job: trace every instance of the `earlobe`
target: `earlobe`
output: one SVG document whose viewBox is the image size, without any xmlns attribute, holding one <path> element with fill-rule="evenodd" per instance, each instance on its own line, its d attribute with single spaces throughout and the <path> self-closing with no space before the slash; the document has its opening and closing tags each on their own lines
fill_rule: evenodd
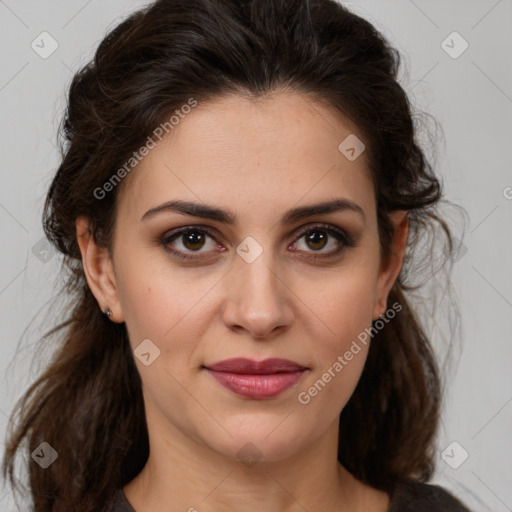
<svg viewBox="0 0 512 512">
<path fill-rule="evenodd" d="M 408 239 L 409 227 L 408 210 L 395 210 L 389 214 L 392 223 L 394 227 L 394 237 L 391 244 L 389 257 L 385 265 L 380 269 L 378 280 L 377 300 L 374 307 L 373 320 L 375 320 L 384 314 L 386 310 L 388 295 L 401 270 Z"/>
<path fill-rule="evenodd" d="M 87 282 L 98 303 L 99 308 L 104 312 L 111 321 L 120 322 L 124 321 L 122 317 L 119 302 L 112 262 L 107 248 L 97 245 L 93 237 L 89 219 L 85 217 L 78 217 L 76 220 L 76 230 L 77 240 L 81 253 L 84 272 Z"/>
</svg>

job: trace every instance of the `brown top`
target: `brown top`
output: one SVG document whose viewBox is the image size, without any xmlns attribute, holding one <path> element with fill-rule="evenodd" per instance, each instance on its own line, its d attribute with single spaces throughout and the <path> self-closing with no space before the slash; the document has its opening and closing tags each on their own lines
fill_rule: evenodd
<svg viewBox="0 0 512 512">
<path fill-rule="evenodd" d="M 441 487 L 433 485 L 414 482 L 403 485 L 392 497 L 388 512 L 471 512 L 460 501 Z M 119 488 L 103 512 L 136 512 L 127 500 L 123 490 Z"/>
<path fill-rule="evenodd" d="M 415 482 L 411 482 L 403 485 L 392 497 L 389 510 L 388 512 L 471 512 L 460 501 L 451 494 L 439 486 L 426 484 Z M 133 512 L 133 510 L 128 511 Z"/>
</svg>

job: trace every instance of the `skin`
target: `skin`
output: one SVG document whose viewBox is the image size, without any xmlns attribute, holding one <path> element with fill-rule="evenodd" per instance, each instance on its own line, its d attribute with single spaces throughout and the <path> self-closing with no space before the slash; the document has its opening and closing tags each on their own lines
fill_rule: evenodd
<svg viewBox="0 0 512 512">
<path fill-rule="evenodd" d="M 385 261 L 380 258 L 374 191 L 364 154 L 350 162 L 337 147 L 351 133 L 362 139 L 354 125 L 326 105 L 296 92 L 281 91 L 258 101 L 231 95 L 197 105 L 135 168 L 122 191 L 118 207 L 112 256 L 92 241 L 87 218 L 77 218 L 77 232 L 87 281 L 102 310 L 108 305 L 113 313 L 110 321 L 125 322 L 133 350 L 145 339 L 151 339 L 161 353 L 148 367 L 134 359 L 141 375 L 150 443 L 150 457 L 142 472 L 123 489 L 136 512 L 223 511 L 236 505 L 236 511 L 296 512 L 305 510 L 386 512 L 390 497 L 356 480 L 337 460 L 338 416 L 350 397 L 364 368 L 368 344 L 306 405 L 298 402 L 298 393 L 308 390 L 370 324 L 385 312 L 387 296 L 401 269 L 409 225 L 405 211 L 392 212 L 395 234 L 392 256 Z M 309 368 L 296 385 L 272 399 L 255 400 L 241 397 L 219 385 L 202 366 L 233 357 L 245 357 L 258 360 L 282 356 Z M 238 218 L 234 225 L 167 211 L 141 221 L 145 211 L 173 199 L 204 203 L 232 211 Z M 343 197 L 360 205 L 366 218 L 351 210 L 315 215 L 286 226 L 281 221 L 288 209 Z M 205 225 L 217 236 L 193 246 L 180 236 L 167 246 L 200 257 L 186 262 L 168 253 L 158 239 L 177 227 Z M 311 242 L 300 232 L 321 222 L 344 230 L 355 238 L 355 247 L 345 247 L 337 256 L 312 258 L 335 250 L 341 244 L 330 234 L 325 245 Z M 250 235 L 264 250 L 252 263 L 247 263 L 235 250 Z M 262 457 L 253 465 L 245 465 L 236 453 L 250 441 Z"/>
</svg>

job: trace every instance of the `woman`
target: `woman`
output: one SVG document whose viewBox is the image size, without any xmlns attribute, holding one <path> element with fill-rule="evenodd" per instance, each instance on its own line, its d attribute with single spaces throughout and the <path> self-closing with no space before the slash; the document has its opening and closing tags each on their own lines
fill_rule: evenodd
<svg viewBox="0 0 512 512">
<path fill-rule="evenodd" d="M 442 197 L 440 183 L 416 142 L 410 104 L 397 79 L 399 55 L 370 24 L 331 0 L 298 1 L 160 0 L 127 18 L 101 42 L 93 62 L 77 73 L 71 85 L 64 128 L 67 145 L 45 202 L 44 225 L 47 236 L 64 255 L 70 277 L 65 291 L 75 293 L 62 324 L 46 336 L 60 334 L 63 343 L 47 370 L 19 402 L 20 418 L 7 446 L 3 471 L 13 482 L 13 460 L 25 436 L 30 441 L 30 487 L 35 512 L 76 511 L 154 512 L 190 510 L 287 511 L 465 511 L 463 504 L 441 488 L 427 483 L 433 472 L 433 444 L 440 411 L 440 380 L 429 340 L 407 298 L 415 245 L 422 234 L 438 223 L 451 245 L 450 230 L 434 209 Z"/>
</svg>

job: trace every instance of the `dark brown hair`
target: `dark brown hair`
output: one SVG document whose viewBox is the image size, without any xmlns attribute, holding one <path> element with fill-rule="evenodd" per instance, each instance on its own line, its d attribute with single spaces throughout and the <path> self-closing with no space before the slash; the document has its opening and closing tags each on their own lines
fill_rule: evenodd
<svg viewBox="0 0 512 512">
<path fill-rule="evenodd" d="M 99 200 L 94 193 L 140 148 L 158 125 L 192 97 L 200 103 L 230 93 L 261 97 L 282 88 L 310 95 L 346 115 L 359 129 L 367 148 L 365 153 L 374 183 L 382 257 L 388 257 L 393 233 L 388 213 L 401 208 L 409 212 L 410 232 L 404 266 L 389 295 L 388 304 L 400 303 L 402 310 L 375 335 L 359 384 L 340 416 L 339 460 L 356 478 L 388 492 L 407 479 L 428 480 L 433 470 L 433 445 L 440 409 L 440 376 L 430 341 L 406 295 L 419 287 L 412 284 L 416 247 L 422 234 L 440 227 L 447 240 L 444 256 L 449 260 L 453 249 L 451 230 L 435 208 L 442 198 L 441 185 L 418 142 L 411 103 L 397 79 L 401 56 L 370 23 L 331 0 L 160 0 L 126 18 L 103 39 L 93 59 L 74 76 L 69 91 L 67 110 L 62 127 L 61 162 L 46 197 L 43 219 L 46 236 L 62 254 L 67 281 L 61 293 L 71 295 L 64 321 L 45 335 L 41 342 L 56 338 L 60 343 L 45 371 L 17 403 L 3 461 L 3 473 L 15 486 L 14 461 L 24 439 L 28 440 L 26 465 L 35 512 L 93 512 L 101 509 L 115 490 L 125 485 L 141 471 L 150 452 L 140 380 L 124 324 L 113 323 L 103 315 L 85 280 L 75 229 L 75 219 L 83 214 L 92 220 L 95 242 L 111 249 L 115 228 L 116 200 L 129 178 Z M 44 471 L 28 455 L 45 440 L 58 452 L 58 460 Z"/>
</svg>

